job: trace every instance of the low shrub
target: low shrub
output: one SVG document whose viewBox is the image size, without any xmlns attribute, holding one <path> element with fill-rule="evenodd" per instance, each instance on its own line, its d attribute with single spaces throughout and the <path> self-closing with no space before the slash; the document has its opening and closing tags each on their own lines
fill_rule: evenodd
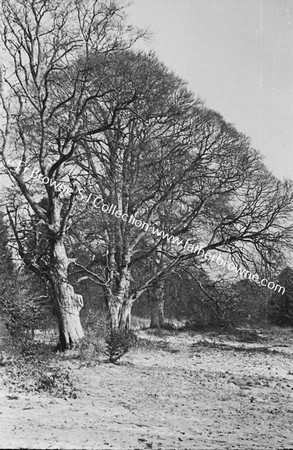
<svg viewBox="0 0 293 450">
<path fill-rule="evenodd" d="M 115 363 L 124 355 L 130 350 L 130 348 L 134 346 L 136 339 L 135 334 L 130 330 L 110 330 L 106 339 L 106 347 L 105 352 L 109 359 L 110 363 Z"/>
<path fill-rule="evenodd" d="M 82 341 L 79 347 L 78 352 L 78 358 L 82 363 L 82 365 L 91 366 L 95 366 L 98 361 L 100 356 L 104 354 L 105 350 L 105 340 L 95 336 L 87 335 Z"/>
</svg>

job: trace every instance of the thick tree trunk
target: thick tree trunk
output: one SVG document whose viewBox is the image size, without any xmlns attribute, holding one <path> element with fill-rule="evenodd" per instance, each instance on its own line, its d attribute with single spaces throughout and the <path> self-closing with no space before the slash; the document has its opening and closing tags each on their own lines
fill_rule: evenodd
<svg viewBox="0 0 293 450">
<path fill-rule="evenodd" d="M 122 306 L 120 316 L 119 328 L 123 330 L 129 330 L 131 326 L 131 313 L 132 305 L 129 301 L 128 299 L 126 300 L 125 300 Z"/>
<path fill-rule="evenodd" d="M 164 283 L 162 282 L 160 283 L 155 285 L 152 290 L 151 295 L 151 323 L 150 327 L 153 328 L 162 328 L 164 325 Z"/>
<path fill-rule="evenodd" d="M 132 302 L 127 298 L 122 301 L 114 295 L 112 295 L 107 299 L 111 328 L 113 330 L 129 330 L 131 326 L 131 316 Z"/>
<path fill-rule="evenodd" d="M 131 310 L 134 299 L 129 296 L 131 275 L 129 266 L 131 257 L 131 253 L 129 249 L 127 251 L 127 245 L 125 246 L 121 265 L 116 266 L 115 253 L 115 246 L 112 245 L 109 253 L 113 256 L 110 258 L 111 264 L 110 262 L 111 269 L 109 273 L 109 284 L 105 290 L 106 298 L 106 303 L 108 308 L 111 330 L 121 330 L 119 331 L 129 330 L 131 326 Z"/>
<path fill-rule="evenodd" d="M 51 276 L 55 307 L 55 312 L 57 316 L 59 329 L 59 339 L 58 350 L 63 351 L 70 349 L 78 345 L 80 340 L 84 337 L 84 333 L 82 327 L 80 319 L 80 311 L 83 305 L 83 300 L 82 296 L 74 293 L 74 289 L 68 282 L 67 276 L 68 260 L 63 242 L 61 241 L 56 241 L 54 248 L 54 256 Z"/>
<path fill-rule="evenodd" d="M 108 290 L 107 295 L 106 293 L 107 299 L 106 300 L 108 308 L 110 318 L 111 330 L 129 330 L 131 321 L 131 310 L 133 302 L 129 299 L 130 278 L 130 274 L 128 266 L 124 266 L 121 271 L 118 285 Z M 117 292 L 112 292 L 115 290 Z"/>
<path fill-rule="evenodd" d="M 107 302 L 110 319 L 111 329 L 114 330 L 118 329 L 121 330 L 129 330 L 131 325 L 131 312 L 133 301 L 129 297 L 130 276 L 129 271 L 125 268 L 121 275 L 118 288 L 116 287 L 117 292 L 115 294 L 109 289 L 107 296 Z"/>
<path fill-rule="evenodd" d="M 62 284 L 58 287 L 59 293 L 56 304 L 59 332 L 59 339 L 58 350 L 63 351 L 70 349 L 78 345 L 80 340 L 84 337 L 84 334 L 80 320 L 80 311 L 83 305 L 83 300 L 81 295 L 75 294 L 71 285 L 67 283 L 60 283 Z"/>
<path fill-rule="evenodd" d="M 115 296 L 109 295 L 107 299 L 109 317 L 111 329 L 114 330 L 119 329 L 120 316 L 121 312 L 121 306 L 117 301 L 117 299 L 115 299 Z"/>
</svg>

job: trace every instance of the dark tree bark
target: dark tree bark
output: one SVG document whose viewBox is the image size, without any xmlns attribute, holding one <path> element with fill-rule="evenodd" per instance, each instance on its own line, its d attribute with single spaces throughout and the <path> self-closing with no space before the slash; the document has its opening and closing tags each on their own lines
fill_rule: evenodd
<svg viewBox="0 0 293 450">
<path fill-rule="evenodd" d="M 151 291 L 151 323 L 150 327 L 153 328 L 162 328 L 164 325 L 164 304 L 165 300 L 164 295 L 164 282 L 162 281 L 155 284 Z"/>
</svg>

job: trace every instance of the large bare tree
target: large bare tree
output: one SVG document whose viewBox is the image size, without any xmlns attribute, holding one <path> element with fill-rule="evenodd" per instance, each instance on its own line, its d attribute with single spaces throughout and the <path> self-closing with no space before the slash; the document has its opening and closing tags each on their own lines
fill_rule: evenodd
<svg viewBox="0 0 293 450">
<path fill-rule="evenodd" d="M 158 204 L 163 203 L 166 190 L 164 183 L 171 183 L 169 188 L 172 192 L 183 178 L 185 172 L 191 173 L 192 165 L 187 168 L 185 162 L 191 145 L 189 137 L 192 132 L 191 121 L 193 109 L 197 103 L 182 81 L 167 70 L 154 55 L 147 55 L 137 52 L 124 51 L 107 58 L 109 74 L 108 88 L 114 93 L 107 105 L 109 115 L 113 114 L 113 107 L 116 102 L 129 102 L 129 106 L 122 111 L 118 112 L 112 127 L 104 132 L 84 139 L 82 144 L 87 155 L 87 162 L 79 162 L 83 172 L 89 175 L 87 189 L 97 197 L 98 195 L 109 205 L 115 205 L 120 210 L 122 219 L 109 215 L 103 217 L 102 233 L 105 245 L 104 250 L 106 261 L 106 269 L 93 275 L 88 269 L 88 274 L 95 281 L 103 286 L 113 328 L 129 326 L 131 306 L 136 297 L 130 293 L 131 276 L 130 271 L 131 262 L 146 231 L 143 227 L 134 226 L 134 221 L 149 220 L 155 213 Z M 93 104 L 91 110 L 90 125 L 92 120 L 99 122 L 104 113 L 99 104 Z M 100 78 L 99 67 L 104 66 L 102 57 L 93 75 L 96 84 Z M 170 169 L 171 165 L 178 168 L 177 179 L 171 180 Z M 92 247 L 93 254 L 100 254 L 101 248 L 100 243 L 96 248 L 96 241 Z M 83 244 L 90 244 L 80 232 L 78 237 Z M 96 220 L 98 233 L 101 220 L 100 215 Z M 160 172 L 161 187 L 157 178 Z"/>
<path fill-rule="evenodd" d="M 240 133 L 219 114 L 204 107 L 187 89 L 184 83 L 165 68 L 153 55 L 131 52 L 123 52 L 113 55 L 108 87 L 115 93 L 106 106 L 112 115 L 118 98 L 128 101 L 134 91 L 138 96 L 132 104 L 117 115 L 112 127 L 92 137 L 84 139 L 82 144 L 88 159 L 80 165 L 87 176 L 87 190 L 97 198 L 90 213 L 90 227 L 82 230 L 75 229 L 76 238 L 89 250 L 90 266 L 78 265 L 90 279 L 103 286 L 113 328 L 129 328 L 131 305 L 147 290 L 152 289 L 153 323 L 162 322 L 162 286 L 164 277 L 192 258 L 195 265 L 203 262 L 203 252 L 218 250 L 232 255 L 235 261 L 247 264 L 258 255 L 264 262 L 273 262 L 281 247 L 291 243 L 292 228 L 289 220 L 292 210 L 292 188 L 290 183 L 277 181 L 266 169 L 259 154 L 250 146 L 249 139 Z M 142 276 L 136 276 L 138 265 L 151 259 L 155 260 L 152 270 L 144 270 Z M 93 104 L 91 120 L 99 122 L 104 112 Z M 203 247 L 199 254 L 196 249 L 195 243 Z M 113 205 L 119 213 L 108 212 Z"/>
<path fill-rule="evenodd" d="M 88 136 L 92 137 L 110 128 L 115 121 L 117 113 L 125 107 L 124 100 L 119 98 L 110 112 L 106 107 L 108 97 L 112 95 L 101 79 L 93 84 L 88 54 L 108 55 L 122 48 L 129 48 L 141 34 L 124 25 L 124 8 L 109 0 L 68 0 L 64 2 L 57 0 L 3 0 L 1 11 L 1 34 L 4 51 L 4 59 L 2 63 L 1 120 L 1 161 L 14 186 L 15 195 L 7 210 L 20 255 L 26 265 L 46 281 L 49 285 L 59 323 L 60 338 L 59 347 L 63 350 L 71 347 L 83 337 L 79 314 L 83 301 L 81 296 L 76 294 L 68 281 L 68 268 L 70 261 L 67 256 L 66 237 L 77 192 L 76 184 L 69 173 L 75 160 L 82 152 L 80 141 Z M 32 249 L 28 233 L 44 233 L 47 245 Z M 99 121 L 90 126 L 91 106 L 100 104 L 100 110 L 104 112 Z M 106 69 L 100 68 L 101 78 L 108 76 Z M 85 116 L 89 118 L 86 129 L 84 125 Z"/>
</svg>

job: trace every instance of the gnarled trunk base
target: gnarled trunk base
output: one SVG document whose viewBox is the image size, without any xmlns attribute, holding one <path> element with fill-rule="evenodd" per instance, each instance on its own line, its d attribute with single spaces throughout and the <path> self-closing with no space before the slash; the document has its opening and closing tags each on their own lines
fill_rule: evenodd
<svg viewBox="0 0 293 450">
<path fill-rule="evenodd" d="M 55 241 L 54 242 L 52 261 L 51 283 L 53 292 L 56 313 L 58 321 L 59 331 L 59 343 L 57 347 L 58 350 L 63 351 L 71 349 L 79 344 L 84 335 L 80 319 L 80 311 L 83 306 L 83 300 L 82 296 L 75 293 L 73 287 L 68 282 L 68 266 L 69 264 L 64 243 L 62 238 Z"/>
<path fill-rule="evenodd" d="M 60 295 L 56 299 L 56 311 L 58 320 L 59 332 L 59 342 L 57 348 L 57 350 L 63 351 L 71 349 L 77 346 L 84 335 L 80 319 L 80 311 L 83 305 L 83 299 L 81 295 L 75 294 L 72 286 L 67 283 L 62 283 L 58 290 Z"/>
</svg>

